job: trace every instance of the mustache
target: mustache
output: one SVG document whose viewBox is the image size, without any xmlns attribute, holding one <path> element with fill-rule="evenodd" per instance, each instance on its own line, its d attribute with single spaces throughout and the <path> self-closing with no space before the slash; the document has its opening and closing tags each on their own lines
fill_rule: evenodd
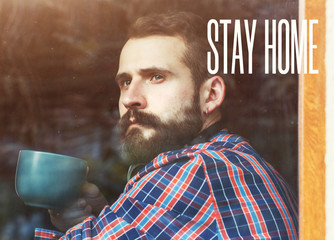
<svg viewBox="0 0 334 240">
<path fill-rule="evenodd" d="M 155 115 L 150 113 L 142 112 L 136 109 L 129 109 L 127 113 L 122 116 L 118 123 L 119 128 L 121 133 L 121 137 L 125 133 L 129 126 L 134 123 L 155 128 L 159 127 L 162 123 L 160 119 Z M 135 120 L 130 120 L 130 119 L 134 119 Z"/>
</svg>

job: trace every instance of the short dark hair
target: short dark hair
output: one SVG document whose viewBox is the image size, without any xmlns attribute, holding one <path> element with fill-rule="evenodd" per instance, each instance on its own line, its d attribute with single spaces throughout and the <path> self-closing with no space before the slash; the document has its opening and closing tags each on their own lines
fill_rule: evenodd
<svg viewBox="0 0 334 240">
<path fill-rule="evenodd" d="M 130 29 L 128 35 L 129 39 L 134 38 L 140 38 L 155 35 L 170 36 L 174 36 L 182 38 L 186 46 L 186 50 L 184 54 L 183 60 L 186 65 L 190 69 L 195 86 L 195 91 L 198 91 L 202 83 L 211 76 L 207 70 L 207 64 L 206 60 L 207 56 L 207 52 L 210 48 L 206 36 L 206 25 L 201 17 L 195 14 L 188 12 L 169 12 L 167 13 L 154 14 L 136 19 L 137 20 Z"/>
<path fill-rule="evenodd" d="M 199 91 L 203 82 L 213 76 L 207 71 L 207 52 L 212 50 L 207 39 L 207 27 L 204 20 L 199 16 L 190 12 L 182 12 L 171 12 L 155 14 L 144 16 L 137 19 L 129 30 L 128 35 L 128 39 L 142 38 L 155 35 L 180 37 L 185 42 L 186 48 L 183 58 L 185 65 L 190 69 L 194 83 L 195 96 L 199 97 Z M 222 124 L 228 121 L 229 115 L 234 112 L 233 107 L 227 107 L 230 105 L 230 101 L 234 95 L 233 91 L 225 92 L 225 98 L 223 103 L 220 107 L 221 117 L 221 124 Z M 224 74 L 224 80 L 226 88 L 229 89 L 234 88 L 229 75 Z M 219 44 L 215 44 L 216 48 L 221 52 L 221 47 Z M 222 74 L 220 70 L 218 74 Z"/>
</svg>

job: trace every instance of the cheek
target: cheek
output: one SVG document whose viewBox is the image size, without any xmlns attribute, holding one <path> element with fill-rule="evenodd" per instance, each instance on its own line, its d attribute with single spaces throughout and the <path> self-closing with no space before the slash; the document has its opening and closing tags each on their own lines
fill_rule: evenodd
<svg viewBox="0 0 334 240">
<path fill-rule="evenodd" d="M 184 120 L 185 118 L 185 109 L 187 109 L 193 105 L 192 98 L 190 97 L 186 97 L 181 95 L 183 94 L 177 96 L 165 98 L 164 101 L 159 101 L 159 116 L 162 122 L 167 122 L 171 120 L 175 120 L 179 122 Z"/>
<path fill-rule="evenodd" d="M 126 112 L 127 111 L 123 104 L 122 105 L 121 101 L 119 101 L 119 109 L 118 107 L 120 116 L 121 118 Z"/>
<path fill-rule="evenodd" d="M 175 109 L 182 110 L 191 106 L 192 106 L 193 100 L 193 92 L 192 92 L 185 90 L 186 91 L 181 91 L 177 93 L 176 93 L 172 99 L 174 103 L 171 105 L 173 105 Z"/>
</svg>

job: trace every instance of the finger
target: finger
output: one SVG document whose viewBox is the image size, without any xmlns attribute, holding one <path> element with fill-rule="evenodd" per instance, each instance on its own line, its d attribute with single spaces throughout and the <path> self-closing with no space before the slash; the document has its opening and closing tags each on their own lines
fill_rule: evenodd
<svg viewBox="0 0 334 240">
<path fill-rule="evenodd" d="M 61 231 L 65 231 L 71 227 L 79 223 L 84 221 L 90 215 L 81 215 L 75 218 L 64 218 L 62 215 L 62 218 L 56 218 L 52 216 L 50 217 L 51 223 L 55 226 Z"/>
<path fill-rule="evenodd" d="M 54 218 L 60 218 L 62 215 L 62 211 L 48 209 L 49 215 Z"/>
<path fill-rule="evenodd" d="M 85 199 L 81 198 L 79 198 L 76 203 L 75 206 L 75 208 L 82 209 L 84 209 L 86 207 L 87 203 Z"/>
<path fill-rule="evenodd" d="M 64 215 L 68 215 L 68 213 L 73 211 L 76 212 L 84 211 L 87 206 L 87 203 L 85 199 L 81 198 L 74 203 L 74 204 L 68 208 L 62 210 L 58 210 L 50 209 L 48 211 L 50 215 L 51 216 L 55 218 L 60 218 L 64 216 Z"/>
<path fill-rule="evenodd" d="M 93 209 L 91 205 L 87 205 L 84 210 L 87 215 L 92 215 L 92 213 Z"/>
<path fill-rule="evenodd" d="M 87 182 L 86 181 L 82 187 L 82 197 L 87 198 L 94 198 L 98 196 L 100 192 L 99 188 L 95 185 L 91 183 Z"/>
<path fill-rule="evenodd" d="M 88 215 L 86 211 L 86 207 L 85 209 L 75 209 L 71 211 L 66 212 L 62 214 L 62 218 L 65 219 L 76 219 L 84 217 Z"/>
</svg>

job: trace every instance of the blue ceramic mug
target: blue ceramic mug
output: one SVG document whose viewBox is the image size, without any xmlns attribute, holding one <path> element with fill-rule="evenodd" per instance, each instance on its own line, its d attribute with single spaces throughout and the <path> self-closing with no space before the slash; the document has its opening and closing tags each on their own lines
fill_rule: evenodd
<svg viewBox="0 0 334 240">
<path fill-rule="evenodd" d="M 16 172 L 15 186 L 18 196 L 23 200 L 25 204 L 33 206 L 42 207 L 50 209 L 63 209 L 74 203 L 80 195 L 80 190 L 85 180 L 86 175 L 87 163 L 86 161 L 81 159 L 63 155 L 38 151 L 24 150 L 20 150 Z"/>
</svg>

